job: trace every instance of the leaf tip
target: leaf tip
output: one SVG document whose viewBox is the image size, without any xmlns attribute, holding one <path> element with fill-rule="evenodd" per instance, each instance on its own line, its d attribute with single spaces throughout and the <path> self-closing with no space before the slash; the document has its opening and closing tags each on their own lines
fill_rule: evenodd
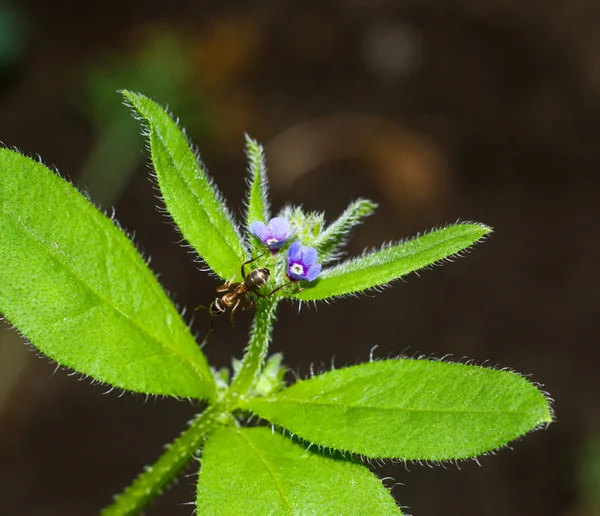
<svg viewBox="0 0 600 516">
<path fill-rule="evenodd" d="M 148 97 L 140 93 L 137 93 L 130 90 L 124 89 L 120 89 L 116 91 L 121 94 L 124 98 L 124 104 L 128 107 L 135 111 L 137 111 L 139 115 L 144 115 L 143 109 L 145 103 L 149 103 L 154 104 L 154 101 Z"/>
<path fill-rule="evenodd" d="M 478 225 L 483 235 L 488 235 L 494 232 L 494 228 L 485 224 L 480 223 L 476 224 Z"/>
<path fill-rule="evenodd" d="M 130 101 L 135 94 L 131 91 L 126 89 L 118 89 L 117 92 L 118 93 L 124 97 L 125 97 L 125 99 Z"/>
<path fill-rule="evenodd" d="M 474 238 L 471 245 L 485 241 L 494 231 L 493 227 L 479 222 L 471 221 L 460 221 L 460 220 L 455 223 L 456 226 L 468 227 L 471 234 Z"/>
</svg>

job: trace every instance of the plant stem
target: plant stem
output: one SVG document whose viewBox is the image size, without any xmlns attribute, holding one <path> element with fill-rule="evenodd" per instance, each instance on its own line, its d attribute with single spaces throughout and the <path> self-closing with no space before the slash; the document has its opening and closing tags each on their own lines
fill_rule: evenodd
<svg viewBox="0 0 600 516">
<path fill-rule="evenodd" d="M 245 398 L 248 392 L 252 387 L 265 362 L 271 338 L 278 298 L 274 296 L 258 302 L 254 321 L 250 336 L 249 343 L 242 361 L 242 364 L 237 374 L 234 378 L 228 391 L 226 399 L 229 403 L 227 408 L 232 409 L 238 407 L 240 398 Z"/>
<path fill-rule="evenodd" d="M 176 476 L 188 463 L 194 459 L 197 452 L 222 411 L 222 406 L 215 405 L 208 408 L 194 419 L 189 426 L 167 449 L 153 465 L 147 467 L 121 494 L 117 495 L 113 503 L 101 512 L 101 516 L 126 516 L 138 514 L 173 481 Z"/>
<path fill-rule="evenodd" d="M 101 512 L 101 516 L 128 516 L 138 514 L 173 481 L 177 474 L 190 462 L 203 443 L 208 433 L 218 420 L 225 418 L 231 410 L 237 407 L 241 398 L 245 398 L 254 383 L 264 364 L 270 343 L 276 308 L 278 300 L 274 298 L 264 300 L 258 304 L 248 346 L 240 368 L 227 393 L 225 404 L 218 403 L 208 408 L 198 416 L 182 434 L 170 445 L 162 456 L 135 479 L 133 483 L 114 499 L 116 500 Z"/>
</svg>

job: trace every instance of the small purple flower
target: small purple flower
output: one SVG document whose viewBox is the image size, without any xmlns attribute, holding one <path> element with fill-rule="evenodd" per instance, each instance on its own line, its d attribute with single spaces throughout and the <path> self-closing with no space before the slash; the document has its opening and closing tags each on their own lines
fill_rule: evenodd
<svg viewBox="0 0 600 516">
<path fill-rule="evenodd" d="M 308 246 L 304 246 L 299 242 L 292 243 L 288 251 L 288 262 L 287 275 L 290 280 L 295 281 L 313 281 L 318 277 L 321 271 L 322 265 L 317 263 L 318 259 L 317 251 L 313 248 Z"/>
<path fill-rule="evenodd" d="M 256 221 L 251 224 L 249 229 L 252 234 L 259 239 L 275 254 L 295 232 L 290 230 L 290 226 L 287 220 L 280 217 L 275 218 L 271 219 L 267 225 L 260 221 Z"/>
</svg>

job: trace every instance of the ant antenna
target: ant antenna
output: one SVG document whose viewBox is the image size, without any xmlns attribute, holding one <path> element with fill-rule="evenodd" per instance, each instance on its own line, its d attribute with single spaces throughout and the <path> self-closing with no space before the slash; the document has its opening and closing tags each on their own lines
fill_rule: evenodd
<svg viewBox="0 0 600 516">
<path fill-rule="evenodd" d="M 210 321 L 210 326 L 209 330 L 204 339 L 203 344 L 203 345 L 208 343 L 208 338 L 213 331 L 214 329 L 214 315 L 211 309 L 203 305 L 199 305 L 193 310 L 198 311 L 199 309 L 203 309 L 205 310 L 209 313 Z"/>
</svg>

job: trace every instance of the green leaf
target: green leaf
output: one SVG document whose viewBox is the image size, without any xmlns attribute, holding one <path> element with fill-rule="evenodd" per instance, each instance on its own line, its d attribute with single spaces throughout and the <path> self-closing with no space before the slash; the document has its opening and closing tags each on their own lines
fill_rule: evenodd
<svg viewBox="0 0 600 516">
<path fill-rule="evenodd" d="M 185 238 L 196 250 L 199 255 L 214 272 L 225 280 L 230 280 L 239 270 L 240 264 L 246 260 L 247 254 L 238 230 L 220 194 L 197 157 L 190 147 L 185 135 L 165 110 L 146 97 L 129 91 L 122 91 L 126 99 L 146 123 L 152 160 L 158 182 L 166 207 Z"/>
<path fill-rule="evenodd" d="M 308 450 L 266 427 L 249 428 L 220 428 L 210 435 L 204 449 L 198 486 L 197 514 L 242 515 L 317 515 L 321 516 L 334 515 L 402 515 L 393 499 L 380 481 L 362 464 L 324 456 L 313 450 Z"/>
<path fill-rule="evenodd" d="M 41 164 L 7 149 L 0 149 L 0 299 L 0 310 L 37 348 L 60 364 L 117 387 L 139 392 L 187 397 L 214 398 L 214 382 L 205 358 L 182 319 L 129 239 L 72 186 Z"/>
<path fill-rule="evenodd" d="M 260 144 L 246 135 L 246 149 L 249 166 L 249 189 L 247 201 L 246 226 L 249 235 L 251 222 L 260 221 L 268 224 L 270 217 L 270 208 L 268 196 L 268 180 L 266 170 L 266 166 L 263 147 Z M 250 237 L 249 243 L 253 256 L 257 256 L 264 251 L 264 244 L 255 238 Z"/>
<path fill-rule="evenodd" d="M 360 257 L 346 261 L 330 269 L 326 269 L 313 286 L 290 296 L 301 300 L 319 300 L 362 291 L 371 288 L 382 286 L 407 274 L 458 254 L 492 231 L 490 227 L 475 223 L 460 223 L 436 230 L 413 239 L 366 254 Z"/>
<path fill-rule="evenodd" d="M 319 260 L 323 263 L 336 259 L 336 254 L 349 235 L 350 231 L 356 226 L 361 223 L 363 219 L 373 213 L 378 206 L 369 200 L 359 199 L 351 204 L 342 214 L 338 219 L 327 227 L 312 244 L 317 251 L 319 256 Z"/>
<path fill-rule="evenodd" d="M 336 449 L 358 453 L 371 458 L 395 458 L 409 460 L 443 460 L 473 457 L 497 448 L 545 423 L 551 422 L 552 418 L 548 401 L 538 389 L 522 377 L 511 372 L 462 364 L 406 359 L 373 362 L 332 371 L 295 384 L 268 398 L 257 398 L 249 401 L 248 408 L 263 418 L 287 429 L 310 442 Z"/>
<path fill-rule="evenodd" d="M 261 221 L 267 223 L 270 218 L 270 206 L 268 196 L 268 181 L 263 147 L 256 141 L 246 135 L 246 150 L 249 163 L 249 182 L 250 188 L 247 203 L 248 201 L 246 223 L 247 229 L 253 221 Z"/>
</svg>

